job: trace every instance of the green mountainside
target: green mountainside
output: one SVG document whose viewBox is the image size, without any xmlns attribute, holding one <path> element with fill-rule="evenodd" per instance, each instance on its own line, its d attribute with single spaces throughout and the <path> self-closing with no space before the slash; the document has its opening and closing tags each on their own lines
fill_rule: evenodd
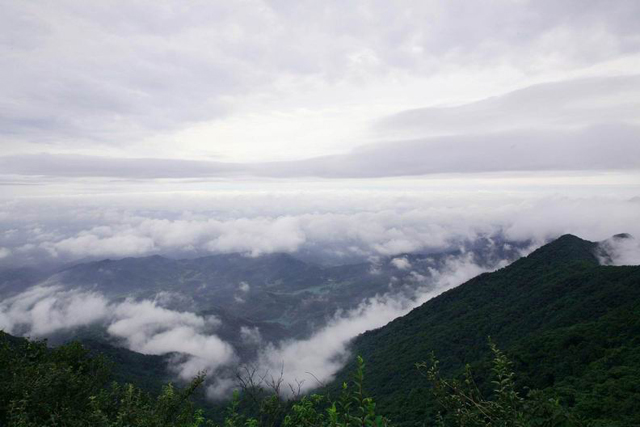
<svg viewBox="0 0 640 427">
<path fill-rule="evenodd" d="M 530 415 L 522 421 L 506 413 L 499 421 L 443 424 L 473 426 L 552 426 L 631 427 L 640 425 L 640 266 L 600 266 L 602 246 L 567 234 L 505 268 L 479 276 L 435 298 L 385 326 L 359 336 L 352 344 L 353 359 L 321 393 L 295 402 L 270 397 L 268 391 L 236 397 L 228 411 L 204 401 L 201 394 L 193 394 L 202 378 L 183 390 L 161 386 L 165 357 L 143 355 L 92 340 L 47 350 L 45 345 L 0 333 L 0 425 L 21 426 L 67 425 L 138 426 L 204 426 L 203 413 L 226 426 L 398 426 L 437 426 L 439 407 L 433 392 L 433 385 L 415 365 L 436 356 L 443 377 L 461 377 L 468 365 L 482 394 L 497 403 L 499 412 L 511 405 L 500 400 L 513 395 L 503 380 L 495 382 L 496 363 L 515 372 L 515 388 L 523 398 L 517 406 Z M 570 418 L 532 415 L 528 402 L 548 402 L 552 409 L 556 398 Z M 108 385 L 111 380 L 134 383 L 151 395 L 132 386 Z M 464 391 L 451 393 L 452 398 L 460 397 L 464 407 Z M 191 402 L 193 396 L 206 412 L 199 411 Z M 343 382 L 349 383 L 349 391 L 341 390 Z M 490 347 L 489 340 L 502 352 Z M 258 395 L 264 400 L 251 402 Z M 105 363 L 114 369 L 105 370 Z"/>
<path fill-rule="evenodd" d="M 356 339 L 352 347 L 352 354 L 361 355 L 368 364 L 367 389 L 376 400 L 379 410 L 398 425 L 431 425 L 437 411 L 426 380 L 416 372 L 415 364 L 428 359 L 432 351 L 439 360 L 442 371 L 450 376 L 460 374 L 467 362 L 478 375 L 481 389 L 490 387 L 485 380 L 490 356 L 488 336 L 513 360 L 520 386 L 542 389 L 560 396 L 563 403 L 581 415 L 603 426 L 640 426 L 640 266 L 621 267 L 601 266 L 595 254 L 598 245 L 567 234 L 499 271 L 483 274 L 429 301 L 417 309 L 379 329 L 367 332 Z M 338 376 L 336 384 L 340 384 L 354 368 L 353 360 Z"/>
</svg>

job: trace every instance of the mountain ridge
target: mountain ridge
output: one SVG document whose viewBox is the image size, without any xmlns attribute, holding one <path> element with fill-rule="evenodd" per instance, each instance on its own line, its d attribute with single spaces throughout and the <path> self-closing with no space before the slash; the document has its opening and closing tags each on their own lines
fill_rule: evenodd
<svg viewBox="0 0 640 427">
<path fill-rule="evenodd" d="M 443 373 L 455 375 L 469 362 L 485 368 L 489 356 L 488 337 L 514 357 L 520 366 L 533 366 L 545 371 L 553 381 L 542 385 L 551 389 L 564 381 L 583 382 L 583 374 L 562 371 L 562 363 L 580 363 L 570 361 L 577 356 L 564 349 L 565 336 L 587 324 L 607 324 L 609 333 L 591 336 L 591 342 L 599 351 L 584 353 L 591 363 L 597 363 L 599 357 L 622 345 L 629 345 L 629 339 L 621 340 L 622 344 L 609 342 L 611 337 L 625 336 L 624 313 L 630 312 L 640 316 L 640 266 L 617 267 L 600 265 L 596 253 L 598 243 L 587 241 L 572 235 L 564 235 L 506 267 L 490 273 L 484 273 L 428 301 L 405 316 L 396 319 L 381 328 L 365 332 L 353 341 L 350 352 L 364 357 L 369 367 L 368 388 L 383 412 L 402 425 L 413 425 L 423 419 L 435 419 L 436 405 L 430 400 L 429 385 L 417 375 L 414 364 L 428 359 L 431 352 L 440 360 Z M 554 341 L 558 347 L 550 352 L 564 355 L 566 361 L 545 362 L 545 355 L 534 356 L 535 350 L 530 344 L 544 336 L 562 337 Z M 571 389 L 566 398 L 576 406 L 593 404 L 594 398 L 584 395 L 583 390 Z M 353 372 L 354 362 L 352 358 L 328 390 L 334 390 Z M 630 360 L 640 356 L 640 340 L 633 344 Z M 598 407 L 602 417 L 610 420 L 613 415 L 604 408 Z M 418 400 L 432 402 L 417 411 Z M 401 395 L 401 390 L 412 390 L 409 397 Z M 534 372 L 525 372 L 522 376 L 530 379 Z M 629 399 L 640 398 L 639 394 L 630 394 Z M 486 378 L 487 372 L 481 369 L 480 376 Z"/>
</svg>

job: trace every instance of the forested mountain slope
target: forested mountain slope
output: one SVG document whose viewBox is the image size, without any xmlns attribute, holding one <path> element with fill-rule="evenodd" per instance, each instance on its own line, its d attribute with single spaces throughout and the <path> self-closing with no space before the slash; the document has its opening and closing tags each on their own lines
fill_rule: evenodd
<svg viewBox="0 0 640 427">
<path fill-rule="evenodd" d="M 596 425 L 619 426 L 640 425 L 640 266 L 617 267 L 600 265 L 597 257 L 598 245 L 571 235 L 565 235 L 505 268 L 492 273 L 485 273 L 443 294 L 382 328 L 363 334 L 353 342 L 352 355 L 361 355 L 368 363 L 367 388 L 377 401 L 379 410 L 399 425 L 430 425 L 437 410 L 431 396 L 427 380 L 418 374 L 415 364 L 428 359 L 431 352 L 440 360 L 443 373 L 459 374 L 466 363 L 470 363 L 478 375 L 481 388 L 486 388 L 487 363 L 489 352 L 488 336 L 515 361 L 515 368 L 521 385 L 544 389 L 560 396 L 564 403 L 586 418 L 597 421 Z M 353 360 L 339 375 L 335 384 L 340 384 L 354 368 Z"/>
</svg>

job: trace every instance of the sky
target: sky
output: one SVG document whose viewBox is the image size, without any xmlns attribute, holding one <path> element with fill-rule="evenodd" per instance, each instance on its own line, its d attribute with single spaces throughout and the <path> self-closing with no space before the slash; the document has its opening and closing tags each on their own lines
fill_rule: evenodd
<svg viewBox="0 0 640 427">
<path fill-rule="evenodd" d="M 365 231 L 355 232 L 350 242 L 330 243 L 331 253 L 376 254 L 434 246 L 444 238 L 421 232 L 419 222 L 402 219 L 405 212 L 419 212 L 431 227 L 449 228 L 446 211 L 451 203 L 478 229 L 511 227 L 519 212 L 564 209 L 568 217 L 549 219 L 527 238 L 548 238 L 558 232 L 578 232 L 598 240 L 636 226 L 622 221 L 637 212 L 640 186 L 640 5 L 637 1 L 555 0 L 352 2 L 219 1 L 53 2 L 3 0 L 0 21 L 0 219 L 0 263 L 38 262 L 45 258 L 67 261 L 84 257 L 241 251 L 254 255 L 277 251 L 291 252 L 326 245 L 323 235 L 304 226 L 304 214 L 329 223 L 344 220 L 357 229 L 359 216 L 389 214 L 369 235 L 402 234 L 397 238 L 367 239 Z M 196 224 L 178 244 L 145 227 L 152 220 L 179 230 L 178 224 Z M 592 215 L 566 206 L 594 206 Z M 603 218 L 602 207 L 623 210 Z"/>
</svg>

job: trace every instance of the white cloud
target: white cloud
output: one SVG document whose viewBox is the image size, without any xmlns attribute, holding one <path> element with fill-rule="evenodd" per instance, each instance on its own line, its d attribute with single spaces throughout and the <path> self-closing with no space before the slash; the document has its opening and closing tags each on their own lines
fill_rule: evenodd
<svg viewBox="0 0 640 427">
<path fill-rule="evenodd" d="M 142 255 L 153 252 L 155 242 L 147 237 L 124 233 L 113 236 L 102 237 L 98 235 L 93 234 L 90 231 L 86 232 L 81 232 L 76 236 L 61 240 L 52 244 L 47 241 L 40 246 L 56 257 L 59 253 L 68 254 L 79 258 L 87 256 L 92 257 L 104 257 L 113 255 L 124 256 L 131 256 Z"/>
<path fill-rule="evenodd" d="M 143 301 L 139 302 L 128 300 L 118 305 L 114 311 L 114 321 L 109 325 L 107 330 L 109 334 L 125 340 L 128 348 L 146 354 L 160 354 L 179 353 L 187 358 L 173 366 L 183 379 L 192 379 L 199 371 L 207 369 L 213 371 L 219 367 L 230 363 L 234 358 L 234 352 L 231 346 L 223 341 L 215 335 L 206 333 L 207 322 L 205 318 L 188 312 L 178 312 L 161 307 L 151 301 Z"/>
<path fill-rule="evenodd" d="M 250 288 L 250 285 L 246 282 L 240 282 L 238 286 L 238 288 L 241 292 L 245 293 L 249 292 Z"/>
<path fill-rule="evenodd" d="M 61 329 L 73 328 L 103 320 L 108 315 L 108 302 L 102 295 L 91 292 L 77 292 L 63 289 L 60 285 L 47 286 L 42 285 L 31 288 L 23 293 L 0 302 L 0 329 L 4 330 L 9 333 L 19 331 L 24 335 L 39 337 L 45 336 Z"/>
<path fill-rule="evenodd" d="M 393 258 L 390 262 L 394 267 L 400 270 L 407 270 L 411 268 L 411 264 L 409 260 L 405 257 L 401 257 L 397 258 Z"/>
<path fill-rule="evenodd" d="M 196 196 L 176 195 L 130 201 L 125 197 L 101 198 L 80 206 L 72 199 L 27 200 L 0 205 L 0 226 L 17 231 L 0 236 L 0 245 L 11 252 L 1 260 L 7 266 L 21 263 L 64 262 L 90 257 L 95 258 L 136 256 L 161 254 L 178 257 L 238 252 L 253 256 L 277 252 L 305 254 L 315 259 L 331 262 L 365 260 L 372 256 L 395 256 L 403 253 L 456 248 L 459 242 L 493 235 L 517 241 L 532 240 L 542 242 L 566 233 L 572 233 L 589 240 L 600 241 L 622 231 L 640 236 L 637 220 L 640 204 L 623 196 L 568 196 L 527 193 L 465 191 L 449 195 L 436 191 L 386 191 L 341 191 L 204 193 Z M 570 186 L 567 192 L 576 193 Z"/>
<path fill-rule="evenodd" d="M 600 257 L 602 263 L 606 265 L 640 265 L 640 242 L 632 236 L 627 234 L 620 235 L 617 235 L 600 243 L 600 248 L 603 252 Z"/>
<path fill-rule="evenodd" d="M 246 282 L 240 282 L 238 286 L 238 292 L 234 296 L 235 301 L 239 303 L 244 303 L 245 301 L 244 296 L 248 293 L 250 289 L 250 285 Z"/>
<path fill-rule="evenodd" d="M 260 331 L 258 327 L 252 327 L 242 326 L 240 329 L 240 333 L 241 339 L 245 344 L 254 345 L 258 345 L 262 344 L 262 337 Z"/>
<path fill-rule="evenodd" d="M 29 289 L 20 294 L 0 302 L 0 329 L 10 333 L 36 337 L 43 337 L 62 330 L 67 330 L 95 323 L 105 324 L 110 335 L 125 342 L 127 348 L 141 353 L 158 355 L 173 354 L 173 362 L 170 367 L 174 371 L 183 379 L 190 380 L 201 371 L 207 370 L 212 372 L 221 367 L 233 363 L 236 358 L 233 348 L 210 331 L 219 324 L 219 320 L 210 316 L 206 318 L 192 313 L 175 311 L 159 306 L 157 302 L 148 300 L 138 301 L 129 300 L 119 303 L 110 302 L 103 296 L 97 293 L 72 289 L 66 289 L 61 285 L 44 284 Z"/>
<path fill-rule="evenodd" d="M 304 242 L 305 236 L 299 226 L 298 219 L 287 216 L 273 218 L 238 219 L 216 224 L 221 232 L 205 244 L 205 248 L 212 252 L 243 252 L 256 256 L 266 253 L 281 252 L 294 252 Z"/>
</svg>

